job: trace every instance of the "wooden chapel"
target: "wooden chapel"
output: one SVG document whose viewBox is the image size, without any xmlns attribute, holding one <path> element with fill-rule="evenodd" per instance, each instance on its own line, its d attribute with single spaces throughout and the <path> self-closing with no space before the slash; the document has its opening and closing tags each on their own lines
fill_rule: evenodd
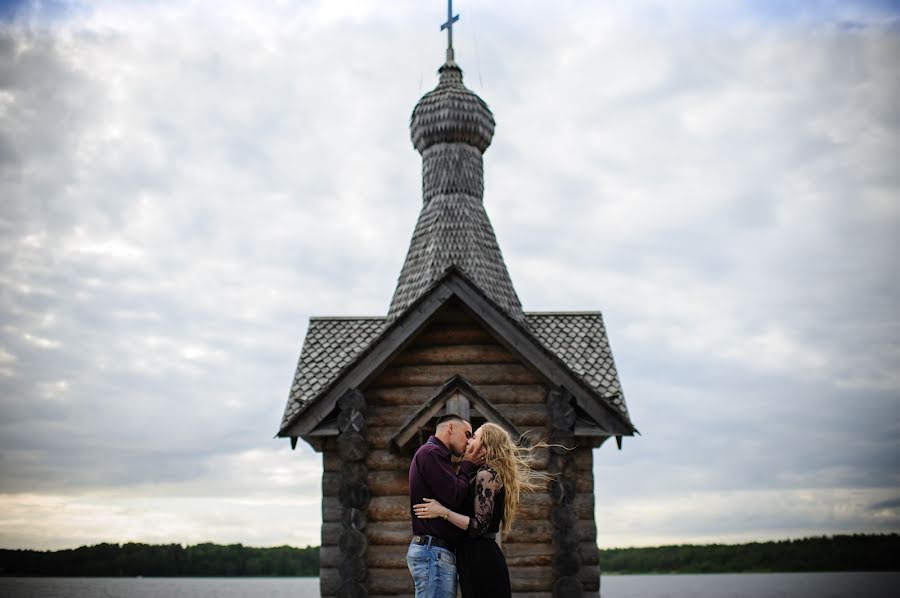
<svg viewBox="0 0 900 598">
<path fill-rule="evenodd" d="M 464 86 L 462 71 L 454 60 L 451 37 L 446 62 L 439 68 L 439 85 L 422 97 L 412 112 L 410 137 L 423 162 L 423 204 L 387 315 L 383 317 L 311 317 L 278 435 L 296 444 L 299 437 L 323 454 L 320 586 L 322 596 L 412 596 L 415 590 L 404 559 L 412 533 L 406 478 L 412 453 L 433 431 L 436 418 L 448 412 L 464 415 L 476 429 L 485 420 L 504 426 L 514 435 L 574 447 L 574 451 L 546 450 L 540 465 L 556 476 L 546 492 L 526 496 L 511 534 L 502 540 L 515 596 L 599 596 L 600 575 L 594 505 L 593 450 L 609 438 L 634 435 L 600 312 L 525 313 L 512 283 L 483 204 L 483 154 L 492 141 L 495 121 L 484 100 Z"/>
</svg>

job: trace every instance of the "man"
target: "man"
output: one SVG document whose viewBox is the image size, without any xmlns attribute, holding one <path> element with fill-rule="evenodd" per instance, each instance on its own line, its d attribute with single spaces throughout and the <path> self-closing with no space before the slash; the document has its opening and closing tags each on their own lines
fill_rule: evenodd
<svg viewBox="0 0 900 598">
<path fill-rule="evenodd" d="M 457 593 L 457 581 L 455 547 L 465 532 L 444 519 L 419 519 L 413 512 L 413 506 L 428 498 L 435 499 L 452 510 L 459 510 L 467 496 L 470 482 L 483 460 L 483 450 L 476 454 L 471 450 L 472 428 L 470 423 L 457 415 L 447 414 L 438 419 L 435 433 L 418 449 L 411 462 L 409 472 L 410 511 L 412 517 L 413 539 L 408 550 L 407 563 L 414 580 L 416 598 L 455 598 Z M 452 462 L 451 455 L 463 458 L 458 471 Z"/>
</svg>

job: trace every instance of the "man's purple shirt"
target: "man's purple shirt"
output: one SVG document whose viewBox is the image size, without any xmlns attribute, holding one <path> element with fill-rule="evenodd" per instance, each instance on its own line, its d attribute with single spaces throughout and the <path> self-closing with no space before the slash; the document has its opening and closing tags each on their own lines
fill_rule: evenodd
<svg viewBox="0 0 900 598">
<path fill-rule="evenodd" d="M 410 464 L 409 477 L 410 510 L 414 535 L 429 535 L 445 540 L 454 547 L 466 532 L 443 518 L 421 519 L 414 514 L 412 506 L 423 502 L 423 498 L 433 498 L 451 510 L 459 512 L 467 496 L 470 482 L 477 470 L 476 466 L 468 461 L 462 461 L 458 473 L 451 460 L 451 451 L 438 439 L 432 435 L 416 452 Z"/>
</svg>

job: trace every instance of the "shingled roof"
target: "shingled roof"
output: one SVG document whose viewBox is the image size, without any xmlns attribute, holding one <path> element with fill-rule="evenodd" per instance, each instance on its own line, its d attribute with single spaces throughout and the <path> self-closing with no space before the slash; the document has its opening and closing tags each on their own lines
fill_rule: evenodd
<svg viewBox="0 0 900 598">
<path fill-rule="evenodd" d="M 281 427 L 287 425 L 308 401 L 312 400 L 337 377 L 340 372 L 368 347 L 384 328 L 385 317 L 316 317 L 311 318 L 292 384 L 290 393 L 283 417 Z"/>
<path fill-rule="evenodd" d="M 311 318 L 278 434 L 295 437 L 326 417 L 334 395 L 350 384 L 362 383 L 375 366 L 371 361 L 388 359 L 392 353 L 379 351 L 378 346 L 398 348 L 414 331 L 405 329 L 404 319 L 422 322 L 424 312 L 411 317 L 425 302 L 434 310 L 452 294 L 467 295 L 469 304 L 492 313 L 495 327 L 524 348 L 523 358 L 563 384 L 579 388 L 576 393 L 602 429 L 619 435 L 633 430 L 600 312 L 554 313 L 524 313 L 483 204 L 483 153 L 492 141 L 495 121 L 485 102 L 462 84 L 462 72 L 449 55 L 447 63 L 440 68 L 440 83 L 417 103 L 411 118 L 410 133 L 413 144 L 423 157 L 423 204 L 386 318 Z"/>
<path fill-rule="evenodd" d="M 629 416 L 602 318 L 601 312 L 568 312 L 564 313 L 524 313 L 527 327 L 546 349 L 555 355 L 594 391 L 596 397 L 622 415 L 629 422 Z M 386 318 L 336 318 L 311 318 L 282 422 L 282 428 L 288 425 L 308 401 L 312 401 L 338 377 L 342 371 L 376 340 L 387 324 Z"/>
<path fill-rule="evenodd" d="M 423 96 L 413 111 L 410 128 L 411 138 L 423 161 L 423 204 L 388 313 L 388 320 L 394 320 L 452 265 L 458 267 L 513 318 L 521 321 L 525 316 L 506 267 L 490 221 L 483 205 L 483 153 L 491 143 L 495 121 L 485 102 L 463 85 L 462 71 L 454 62 L 448 62 L 439 70 L 440 81 L 437 87 Z"/>
</svg>

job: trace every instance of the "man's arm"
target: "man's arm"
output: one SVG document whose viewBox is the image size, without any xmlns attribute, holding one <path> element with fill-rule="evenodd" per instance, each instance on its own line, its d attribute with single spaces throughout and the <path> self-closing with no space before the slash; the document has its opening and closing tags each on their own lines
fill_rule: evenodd
<svg viewBox="0 0 900 598">
<path fill-rule="evenodd" d="M 461 506 L 467 495 L 469 483 L 477 468 L 473 463 L 467 460 L 462 461 L 458 474 L 451 463 L 443 459 L 434 451 L 430 451 L 420 456 L 418 464 L 421 476 L 425 479 L 434 496 L 426 497 L 435 499 L 454 510 Z"/>
</svg>

